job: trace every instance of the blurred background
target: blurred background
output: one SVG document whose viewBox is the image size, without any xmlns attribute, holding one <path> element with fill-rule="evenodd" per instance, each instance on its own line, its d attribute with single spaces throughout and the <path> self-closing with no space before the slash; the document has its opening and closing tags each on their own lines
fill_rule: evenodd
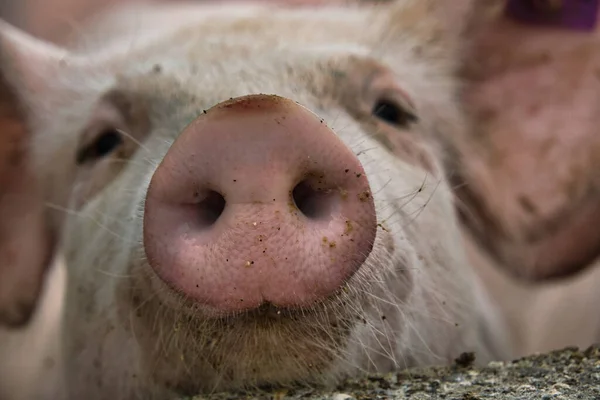
<svg viewBox="0 0 600 400">
<path fill-rule="evenodd" d="M 5 20 L 39 37 L 58 43 L 64 40 L 66 36 L 77 30 L 77 25 L 87 18 L 102 10 L 114 5 L 136 2 L 150 3 L 185 2 L 185 0 L 0 0 L 0 17 Z M 234 0 L 239 1 L 261 1 L 297 4 L 305 4 L 330 2 L 335 2 L 340 0 Z M 198 2 L 226 2 L 232 0 L 186 0 Z"/>
<path fill-rule="evenodd" d="M 108 6 L 112 3 L 125 2 L 130 0 L 0 0 L 0 17 L 9 22 L 21 28 L 26 30 L 39 37 L 58 42 L 67 35 L 77 22 L 90 15 L 102 8 Z"/>
</svg>

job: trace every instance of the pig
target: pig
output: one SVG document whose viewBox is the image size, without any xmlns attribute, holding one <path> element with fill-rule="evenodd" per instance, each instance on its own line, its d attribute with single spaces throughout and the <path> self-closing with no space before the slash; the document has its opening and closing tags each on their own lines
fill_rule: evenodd
<svg viewBox="0 0 600 400">
<path fill-rule="evenodd" d="M 65 216 L 64 208 L 72 191 L 77 168 L 75 160 L 68 157 L 60 157 L 60 150 L 54 154 L 46 152 L 47 139 L 35 120 L 38 111 L 31 108 L 32 93 L 44 93 L 45 85 L 34 67 L 52 75 L 51 64 L 44 65 L 44 60 L 60 60 L 61 51 L 46 43 L 41 51 L 29 53 L 13 52 L 22 35 L 3 23 L 2 43 L 0 47 L 1 70 L 0 85 L 0 362 L 0 400 L 36 399 L 37 390 L 46 391 L 47 386 L 58 380 L 59 362 L 58 351 L 64 277 L 63 258 L 56 253 Z M 33 40 L 28 42 L 34 46 L 40 45 Z"/>
<path fill-rule="evenodd" d="M 600 217 L 600 176 L 597 172 L 600 165 L 600 137 L 596 133 L 598 121 L 597 105 L 598 67 L 600 62 L 598 30 L 591 32 L 574 31 L 559 27 L 542 27 L 504 18 L 506 0 L 492 0 L 484 3 L 470 35 L 472 40 L 466 51 L 474 62 L 464 62 L 461 74 L 465 79 L 464 101 L 476 127 L 461 137 L 445 137 L 446 154 L 454 154 L 452 178 L 460 204 L 460 218 L 473 234 L 473 238 L 494 257 L 508 274 L 530 284 L 560 282 L 584 273 L 600 258 L 600 231 L 596 227 Z M 577 2 L 565 3 L 565 7 L 577 8 Z"/>
<path fill-rule="evenodd" d="M 415 366 L 451 363 L 464 352 L 474 352 L 478 365 L 512 356 L 503 321 L 467 259 L 440 137 L 471 129 L 461 109 L 457 72 L 461 57 L 463 30 L 472 10 L 469 2 L 459 6 L 440 0 L 398 0 L 379 4 L 294 9 L 265 5 L 183 5 L 122 7 L 106 15 L 77 42 L 62 48 L 37 40 L 5 23 L 0 26 L 2 69 L 28 111 L 28 123 L 36 138 L 36 157 L 49 167 L 54 161 L 76 166 L 61 245 L 67 269 L 62 336 L 63 385 L 49 398 L 98 399 L 166 399 L 214 391 L 297 385 L 333 385 L 345 378 Z"/>
<path fill-rule="evenodd" d="M 597 288 L 600 277 L 600 184 L 598 170 L 600 166 L 600 137 L 596 134 L 598 122 L 597 106 L 599 29 L 589 32 L 574 31 L 563 27 L 542 27 L 512 20 L 505 15 L 505 0 L 484 2 L 472 31 L 461 73 L 465 82 L 465 105 L 475 127 L 462 136 L 446 137 L 447 154 L 459 155 L 448 162 L 447 169 L 455 171 L 451 179 L 457 195 L 461 221 L 468 233 L 467 243 L 477 242 L 469 252 L 473 264 L 485 283 L 487 290 L 509 320 L 514 351 L 520 355 L 542 352 L 574 345 L 584 347 L 600 342 L 600 314 L 595 310 L 600 298 Z M 566 8 L 578 8 L 577 2 L 565 2 Z"/>
<path fill-rule="evenodd" d="M 39 108 L 33 105 L 38 94 L 46 93 L 50 98 L 54 89 L 45 80 L 56 72 L 65 50 L 47 43 L 31 40 L 30 44 L 41 49 L 31 52 L 14 50 L 24 38 L 31 38 L 3 22 L 3 33 L 0 54 L 2 61 L 2 73 L 0 77 L 0 127 L 2 131 L 0 138 L 0 328 L 23 328 L 28 324 L 34 314 L 44 287 L 46 273 L 55 261 L 55 255 L 65 215 L 64 208 L 73 189 L 74 180 L 80 168 L 72 157 L 63 157 L 62 150 L 48 151 L 46 147 L 53 140 L 42 133 L 37 118 L 46 106 Z M 11 8 L 4 4 L 1 10 L 6 16 Z M 45 76 L 40 75 L 40 71 L 45 71 Z"/>
<path fill-rule="evenodd" d="M 31 124 L 30 111 L 22 94 L 26 92 L 16 79 L 17 75 L 29 79 L 34 77 L 35 72 L 22 63 L 17 69 L 19 73 L 15 74 L 15 64 L 21 61 L 16 54 L 10 54 L 11 45 L 2 46 L 2 71 L 0 79 L 0 399 L 6 400 L 35 399 L 35 391 L 46 391 L 46 384 L 56 380 L 57 376 L 50 376 L 58 370 L 51 367 L 55 364 L 60 327 L 59 317 L 62 307 L 61 284 L 64 279 L 64 269 L 60 267 L 61 259 L 54 254 L 64 215 L 63 211 L 56 214 L 48 205 L 59 207 L 68 198 L 74 173 L 68 171 L 75 168 L 75 162 L 68 158 L 51 163 L 43 158 L 38 158 L 36 144 L 39 137 Z M 11 16 L 14 4 L 4 4 L 0 5 L 2 16 Z M 50 289 L 46 284 L 46 279 L 50 280 Z M 41 382 L 34 386 L 30 382 Z M 31 61 L 36 59 L 32 54 Z"/>
<path fill-rule="evenodd" d="M 53 244 L 52 228 L 48 219 L 36 171 L 29 148 L 32 139 L 23 111 L 14 100 L 13 90 L 4 77 L 0 83 L 0 115 L 2 126 L 2 135 L 0 142 L 0 326 L 21 327 L 29 321 L 34 310 L 43 285 L 43 277 L 46 266 L 50 264 Z"/>
</svg>

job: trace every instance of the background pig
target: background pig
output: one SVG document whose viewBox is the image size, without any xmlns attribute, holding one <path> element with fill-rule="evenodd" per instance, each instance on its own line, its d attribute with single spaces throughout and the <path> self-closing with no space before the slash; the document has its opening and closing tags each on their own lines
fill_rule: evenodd
<svg viewBox="0 0 600 400">
<path fill-rule="evenodd" d="M 504 1 L 490 1 L 483 7 L 470 37 L 474 38 L 469 54 L 464 72 L 467 82 L 466 102 L 477 126 L 465 136 L 450 138 L 455 147 L 465 149 L 456 169 L 462 177 L 456 186 L 462 206 L 463 222 L 475 231 L 478 244 L 483 244 L 493 257 L 471 254 L 488 288 L 511 322 L 518 353 L 525 354 L 573 345 L 585 347 L 600 341 L 600 315 L 598 311 L 600 270 L 598 266 L 600 206 L 598 171 L 600 136 L 596 135 L 598 99 L 598 32 L 578 32 L 555 28 L 544 28 L 515 22 L 503 17 Z"/>
<path fill-rule="evenodd" d="M 469 83 L 466 99 L 477 127 L 462 139 L 450 138 L 455 152 L 465 156 L 457 164 L 456 181 L 468 181 L 457 193 L 466 205 L 462 213 L 464 222 L 478 234 L 473 236 L 496 257 L 500 259 L 508 272 L 522 279 L 534 280 L 559 278 L 574 274 L 592 264 L 600 254 L 600 233 L 595 222 L 600 221 L 599 137 L 596 133 L 598 100 L 597 96 L 599 56 L 597 50 L 599 37 L 597 32 L 581 32 L 522 24 L 502 17 L 506 1 L 489 1 L 481 13 L 473 33 L 474 38 L 471 53 L 478 61 L 465 64 L 464 74 Z"/>
<path fill-rule="evenodd" d="M 75 172 L 83 173 L 91 165 L 79 166 L 75 159 L 63 154 L 81 138 L 74 136 L 59 144 L 53 140 L 57 138 L 47 134 L 56 105 L 61 102 L 54 85 L 61 86 L 57 79 L 57 70 L 61 68 L 63 51 L 47 43 L 43 44 L 2 22 L 0 28 L 0 167 L 0 359 L 0 399 L 36 398 L 36 390 L 46 391 L 46 384 L 58 380 L 57 376 L 51 375 L 60 361 L 57 357 L 59 341 L 59 321 L 62 303 L 64 273 L 61 256 L 54 253 L 59 246 L 59 237 L 66 210 L 77 213 L 76 202 L 66 209 L 68 199 L 73 195 Z M 48 288 L 45 282 L 47 275 L 51 279 Z M 38 96 L 46 96 L 40 103 Z"/>
<path fill-rule="evenodd" d="M 0 271 L 0 399 L 33 398 L 35 390 L 45 390 L 45 384 L 57 379 L 47 374 L 58 361 L 55 356 L 59 342 L 58 332 L 62 295 L 61 287 L 64 273 L 60 266 L 61 258 L 55 256 L 60 228 L 65 215 L 63 209 L 71 192 L 76 165 L 73 159 L 60 157 L 60 149 L 51 155 L 57 159 L 47 158 L 48 138 L 41 133 L 36 117 L 45 110 L 39 107 L 33 113 L 34 93 L 45 93 L 52 99 L 52 91 L 32 67 L 43 69 L 47 79 L 52 80 L 55 71 L 43 61 L 59 60 L 62 53 L 46 43 L 43 50 L 26 55 L 14 50 L 20 46 L 23 35 L 2 22 L 2 36 L 0 47 Z M 45 289 L 45 279 L 50 276 L 52 290 Z M 38 43 L 28 37 L 29 44 L 35 47 Z"/>
<path fill-rule="evenodd" d="M 94 42 L 94 51 L 66 54 L 59 60 L 44 59 L 45 48 L 26 36 L 13 50 L 17 57 L 41 56 L 57 74 L 51 97 L 30 99 L 39 130 L 54 141 L 44 148 L 49 157 L 65 156 L 80 166 L 73 205 L 87 204 L 77 218 L 70 217 L 65 242 L 69 272 L 67 287 L 65 345 L 67 390 L 75 398 L 157 398 L 205 390 L 239 388 L 266 384 L 331 383 L 344 376 L 407 366 L 449 362 L 463 351 L 475 350 L 480 362 L 509 355 L 500 325 L 466 259 L 448 185 L 443 178 L 435 147 L 430 141 L 437 132 L 467 129 L 455 100 L 457 86 L 453 74 L 457 65 L 461 22 L 465 10 L 436 1 L 398 1 L 384 7 L 290 10 L 256 7 L 223 9 L 191 7 L 139 10 L 137 35 L 109 24 L 104 32 L 124 37 L 87 36 L 81 49 Z M 144 19 L 156 29 L 144 29 Z"/>
<path fill-rule="evenodd" d="M 41 46 L 39 42 L 2 22 L 2 37 L 0 45 L 0 55 L 2 66 L 0 77 L 0 228 L 0 326 L 21 327 L 29 322 L 43 287 L 45 273 L 51 264 L 57 244 L 60 229 L 65 215 L 64 208 L 73 188 L 73 180 L 79 167 L 74 159 L 63 156 L 63 149 L 54 149 L 53 142 L 54 138 L 42 133 L 39 125 L 48 123 L 43 119 L 62 101 L 57 96 L 56 86 L 61 86 L 56 80 L 65 51 L 47 43 Z M 1 11 L 5 15 L 15 15 L 14 4 L 3 2 Z M 42 103 L 37 100 L 37 95 L 47 96 Z M 26 50 L 40 47 L 38 51 Z M 26 49 L 18 49 L 25 44 Z"/>
<path fill-rule="evenodd" d="M 27 107 L 15 92 L 15 86 L 10 69 L 12 65 L 8 64 L 1 78 L 0 89 L 1 98 L 0 105 L 2 135 L 0 139 L 0 319 L 0 325 L 21 326 L 29 320 L 42 286 L 44 272 L 51 261 L 51 249 L 54 244 L 54 225 L 47 216 L 42 186 L 38 180 L 44 174 L 35 164 L 35 155 L 30 154 L 34 140 L 26 115 Z"/>
</svg>

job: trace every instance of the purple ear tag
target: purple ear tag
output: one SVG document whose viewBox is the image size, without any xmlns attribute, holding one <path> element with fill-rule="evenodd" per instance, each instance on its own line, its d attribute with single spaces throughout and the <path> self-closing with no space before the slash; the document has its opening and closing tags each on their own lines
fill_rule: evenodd
<svg viewBox="0 0 600 400">
<path fill-rule="evenodd" d="M 600 0 L 508 0 L 506 12 L 508 16 L 517 20 L 528 23 L 540 25 L 557 27 L 574 30 L 585 31 L 593 31 L 596 26 L 598 15 L 598 9 L 600 4 Z"/>
</svg>

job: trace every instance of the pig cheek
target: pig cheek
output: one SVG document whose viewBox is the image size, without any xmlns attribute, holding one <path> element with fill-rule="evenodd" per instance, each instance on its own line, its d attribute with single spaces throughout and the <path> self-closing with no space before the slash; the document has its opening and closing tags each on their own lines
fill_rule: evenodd
<svg viewBox="0 0 600 400">
<path fill-rule="evenodd" d="M 70 206 L 78 210 L 80 209 L 95 196 L 102 191 L 103 188 L 109 184 L 112 179 L 116 177 L 120 169 L 112 158 L 107 160 L 103 160 L 92 168 L 88 167 L 84 167 L 77 175 L 75 182 L 73 193 L 70 199 Z"/>
</svg>

